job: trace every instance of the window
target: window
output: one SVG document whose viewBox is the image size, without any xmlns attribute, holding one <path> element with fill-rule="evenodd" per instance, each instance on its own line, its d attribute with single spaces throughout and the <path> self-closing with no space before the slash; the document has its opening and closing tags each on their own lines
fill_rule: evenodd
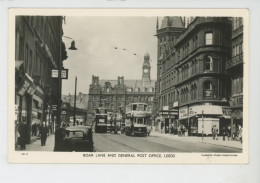
<svg viewBox="0 0 260 183">
<path fill-rule="evenodd" d="M 238 77 L 240 78 L 236 78 L 232 80 L 232 94 L 239 94 L 243 92 L 243 77 Z"/>
<path fill-rule="evenodd" d="M 205 41 L 206 45 L 212 45 L 213 43 L 213 33 L 206 33 L 205 39 L 206 43 Z"/>
<path fill-rule="evenodd" d="M 205 70 L 213 70 L 213 60 L 211 56 L 207 56 L 206 60 L 205 61 Z"/>
<path fill-rule="evenodd" d="M 212 85 L 210 81 L 206 81 L 204 84 L 204 96 L 207 97 L 211 97 L 212 93 Z"/>
</svg>

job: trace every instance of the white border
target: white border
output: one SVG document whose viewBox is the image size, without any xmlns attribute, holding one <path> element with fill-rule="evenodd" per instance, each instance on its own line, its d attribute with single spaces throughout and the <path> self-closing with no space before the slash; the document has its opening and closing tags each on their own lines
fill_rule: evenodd
<svg viewBox="0 0 260 183">
<path fill-rule="evenodd" d="M 124 163 L 133 164 L 131 163 L 146 164 L 215 164 L 248 164 L 248 123 L 245 122 L 243 126 L 243 149 L 242 153 L 233 153 L 234 156 L 225 156 L 225 153 L 175 153 L 175 158 L 153 158 L 149 158 L 149 152 L 146 158 L 138 158 L 136 152 L 131 154 L 135 154 L 135 158 L 110 158 L 106 156 L 110 153 L 107 153 L 105 158 L 96 157 L 95 155 L 100 153 L 94 153 L 94 157 L 88 158 L 83 157 L 84 153 L 69 153 L 47 152 L 27 152 L 27 156 L 22 155 L 21 151 L 15 151 L 14 146 L 14 123 L 11 121 L 14 121 L 14 92 L 15 90 L 14 85 L 9 85 L 9 139 L 9 154 L 8 158 L 10 163 L 115 163 L 119 164 Z M 119 16 L 210 16 L 243 17 L 244 53 L 244 85 L 243 96 L 244 100 L 243 115 L 243 120 L 248 122 L 248 86 L 249 82 L 248 78 L 249 58 L 248 42 L 249 28 L 249 11 L 246 9 L 169 9 L 79 9 L 10 9 L 9 12 L 9 69 L 9 83 L 14 83 L 14 72 L 12 72 L 15 67 L 13 62 L 15 54 L 15 16 L 26 15 L 46 15 L 54 16 L 52 15 L 75 16 Z M 206 154 L 210 154 L 214 156 L 202 156 Z M 114 153 L 118 155 L 122 153 Z M 164 157 L 164 153 L 160 153 Z"/>
</svg>

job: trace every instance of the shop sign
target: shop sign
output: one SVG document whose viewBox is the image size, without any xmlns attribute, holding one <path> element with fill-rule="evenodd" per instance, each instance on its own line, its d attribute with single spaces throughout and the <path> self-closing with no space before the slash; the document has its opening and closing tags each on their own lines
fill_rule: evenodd
<svg viewBox="0 0 260 183">
<path fill-rule="evenodd" d="M 27 115 L 27 111 L 23 110 L 22 113 L 22 117 L 26 117 Z"/>
<path fill-rule="evenodd" d="M 35 91 L 37 87 L 36 85 L 32 84 L 27 91 L 27 92 L 29 95 L 33 95 L 33 94 Z"/>
<path fill-rule="evenodd" d="M 224 108 L 222 108 L 223 114 L 223 116 L 231 117 L 232 113 L 232 109 L 222 107 Z"/>
<path fill-rule="evenodd" d="M 178 105 L 178 101 L 176 101 L 173 103 L 173 107 L 177 107 Z"/>
<path fill-rule="evenodd" d="M 57 110 L 57 105 L 51 105 L 51 110 Z"/>
<path fill-rule="evenodd" d="M 30 81 L 29 81 L 25 79 L 24 80 L 22 86 L 18 92 L 19 95 L 22 96 L 23 96 L 30 86 Z"/>
<path fill-rule="evenodd" d="M 62 69 L 61 72 L 61 79 L 68 79 L 68 69 Z M 52 72 L 52 73 L 51 77 L 54 78 L 58 78 L 59 76 L 59 70 L 57 70 L 53 69 Z"/>
<path fill-rule="evenodd" d="M 188 117 L 188 107 L 181 107 L 179 110 L 179 119 L 183 119 Z"/>
<path fill-rule="evenodd" d="M 198 106 L 193 106 L 189 107 L 189 116 L 194 116 L 198 114 L 202 114 L 203 111 L 203 114 L 219 115 L 223 115 L 222 106 L 206 105 L 200 105 Z"/>
</svg>

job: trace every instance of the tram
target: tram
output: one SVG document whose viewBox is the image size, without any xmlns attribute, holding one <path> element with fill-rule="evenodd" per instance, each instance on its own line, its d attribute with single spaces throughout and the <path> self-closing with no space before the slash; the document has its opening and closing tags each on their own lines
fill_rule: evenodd
<svg viewBox="0 0 260 183">
<path fill-rule="evenodd" d="M 109 125 L 108 118 L 107 109 L 102 107 L 96 109 L 95 118 L 95 133 L 107 133 L 108 129 L 109 127 L 110 129 L 110 123 Z"/>
<path fill-rule="evenodd" d="M 151 112 L 150 112 L 147 104 L 145 103 L 132 103 L 126 106 L 125 132 L 126 135 L 137 136 L 146 136 L 147 134 L 147 125 L 149 124 L 149 120 L 151 115 Z"/>
</svg>

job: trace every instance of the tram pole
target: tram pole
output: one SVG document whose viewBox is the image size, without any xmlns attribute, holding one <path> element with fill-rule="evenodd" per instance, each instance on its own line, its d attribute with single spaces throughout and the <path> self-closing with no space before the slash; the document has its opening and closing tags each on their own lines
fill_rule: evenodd
<svg viewBox="0 0 260 183">
<path fill-rule="evenodd" d="M 202 140 L 203 142 L 204 134 L 204 111 L 202 109 Z"/>
</svg>

